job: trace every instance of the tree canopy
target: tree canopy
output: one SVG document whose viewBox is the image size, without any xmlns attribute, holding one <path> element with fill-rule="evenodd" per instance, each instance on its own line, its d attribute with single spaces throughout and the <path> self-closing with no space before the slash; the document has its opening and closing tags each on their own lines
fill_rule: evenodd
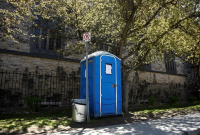
<svg viewBox="0 0 200 135">
<path fill-rule="evenodd" d="M 181 60 L 191 64 L 193 66 L 195 81 L 198 88 L 200 87 L 200 18 L 198 17 L 194 18 L 192 18 L 185 20 L 187 21 L 182 22 L 178 25 L 178 29 L 176 29 L 172 31 L 166 36 L 163 39 L 163 43 L 165 44 L 166 48 L 166 50 L 170 51 L 173 50 L 173 55 L 178 57 L 182 59 Z M 200 5 L 199 3 L 195 3 L 193 8 L 194 12 L 199 12 L 200 10 Z"/>
<path fill-rule="evenodd" d="M 42 0 L 38 1 L 30 0 L 31 1 L 23 0 L 5 0 L 14 6 L 14 10 L 1 9 L 0 12 L 3 16 L 1 24 L 4 38 L 10 38 L 12 34 L 17 31 L 22 32 L 12 26 L 15 24 L 20 24 L 20 20 L 25 20 L 25 18 L 32 20 L 37 19 L 39 15 L 45 20 L 54 20 L 59 19 L 59 25 L 64 29 L 66 29 L 63 34 L 68 35 L 64 37 L 66 41 L 73 39 L 77 39 L 82 42 L 82 33 L 89 31 L 92 33 L 92 40 L 91 45 L 95 46 L 97 44 L 108 45 L 110 49 L 109 51 L 122 59 L 123 95 L 123 107 L 126 112 L 128 109 L 128 91 L 126 87 L 129 74 L 143 64 L 150 62 L 159 56 L 162 56 L 163 51 L 165 51 L 167 47 L 174 49 L 172 46 L 167 46 L 162 42 L 166 42 L 166 39 L 171 40 L 172 39 L 169 33 L 176 30 L 179 26 L 179 24 L 183 24 L 188 22 L 188 20 L 196 18 L 200 16 L 199 9 L 198 11 L 194 10 L 194 5 L 198 5 L 200 1 L 194 0 L 121 0 Z M 79 46 L 73 45 L 70 47 L 82 50 L 81 44 L 76 44 Z M 183 38 L 190 38 L 192 37 L 182 35 Z M 33 22 L 33 26 L 37 28 L 37 24 Z M 177 38 L 174 37 L 175 42 L 178 42 Z M 178 33 L 179 34 L 183 34 L 182 32 Z"/>
</svg>

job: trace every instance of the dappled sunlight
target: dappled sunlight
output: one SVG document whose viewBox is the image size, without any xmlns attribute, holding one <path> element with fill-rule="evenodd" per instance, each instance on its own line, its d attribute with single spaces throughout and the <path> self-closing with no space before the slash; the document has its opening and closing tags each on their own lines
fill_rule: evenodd
<svg viewBox="0 0 200 135">
<path fill-rule="evenodd" d="M 27 133 L 36 133 L 51 132 L 55 131 L 56 132 L 64 130 L 66 130 L 69 128 L 68 126 L 71 121 L 71 118 L 66 117 L 67 114 L 60 114 L 60 116 L 58 116 L 55 114 L 22 114 L 18 115 L 10 114 L 10 118 L 7 114 L 8 118 L 7 119 L 6 115 L 2 115 L 0 121 L 0 134 L 3 133 L 3 134 L 8 133 L 18 134 Z"/>
<path fill-rule="evenodd" d="M 122 116 L 115 116 L 96 118 L 91 118 L 90 123 L 84 122 L 78 123 L 76 122 L 72 122 L 71 113 L 72 113 L 70 109 L 63 111 L 58 110 L 54 111 L 53 110 L 49 111 L 44 110 L 44 111 L 39 113 L 25 114 L 6 114 L 0 115 L 0 134 L 10 133 L 17 134 L 24 134 L 28 133 L 33 134 L 40 133 L 38 134 L 49 133 L 53 133 L 60 132 L 65 133 L 68 131 L 73 134 L 100 134 L 108 132 L 114 134 L 125 134 L 123 133 L 132 134 L 144 134 L 146 130 L 152 130 L 152 134 L 156 134 L 158 132 L 163 132 L 163 134 L 167 132 L 172 133 L 170 132 L 177 133 L 175 132 L 194 130 L 199 126 L 200 128 L 199 122 L 195 122 L 186 117 L 182 119 L 182 121 L 179 120 L 180 115 L 199 113 L 199 105 L 191 106 L 189 109 L 183 108 L 174 108 L 174 106 L 170 106 L 173 108 L 160 107 L 160 109 L 154 108 L 148 109 L 148 108 L 140 111 L 132 112 L 125 114 Z M 174 116 L 178 117 L 174 117 L 172 121 L 169 118 Z M 106 128 L 104 129 L 98 127 L 104 127 Z M 188 129 L 189 124 L 191 128 Z M 111 126 L 109 127 L 105 127 L 106 126 Z M 139 126 L 135 126 L 135 124 Z"/>
<path fill-rule="evenodd" d="M 170 118 L 161 119 L 145 121 L 140 122 L 136 123 L 123 124 L 115 125 L 107 127 L 91 128 L 83 129 L 79 128 L 79 129 L 67 132 L 60 132 L 55 134 L 69 134 L 73 135 L 78 134 L 136 134 L 140 135 L 144 134 L 153 135 L 158 135 L 179 134 L 184 132 L 193 131 L 194 131 L 200 128 L 200 113 L 196 113 L 198 114 L 193 114 L 182 116 L 178 116 Z"/>
</svg>

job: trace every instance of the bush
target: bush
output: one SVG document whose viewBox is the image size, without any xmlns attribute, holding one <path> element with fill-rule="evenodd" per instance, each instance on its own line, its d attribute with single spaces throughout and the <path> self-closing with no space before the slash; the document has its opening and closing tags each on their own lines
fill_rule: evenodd
<svg viewBox="0 0 200 135">
<path fill-rule="evenodd" d="M 190 98 L 189 96 L 189 102 L 192 103 L 196 103 L 197 99 L 197 97 L 195 97 L 191 96 Z"/>
<path fill-rule="evenodd" d="M 39 108 L 41 105 L 42 100 L 40 98 L 34 97 L 25 97 L 24 100 L 27 107 L 28 111 L 34 112 L 38 112 L 39 110 Z"/>
<path fill-rule="evenodd" d="M 170 104 L 178 104 L 179 102 L 179 98 L 177 97 L 172 96 L 168 99 L 170 99 Z"/>
<path fill-rule="evenodd" d="M 157 100 L 156 99 L 154 96 L 150 96 L 148 99 L 148 101 L 150 105 L 154 105 Z"/>
</svg>

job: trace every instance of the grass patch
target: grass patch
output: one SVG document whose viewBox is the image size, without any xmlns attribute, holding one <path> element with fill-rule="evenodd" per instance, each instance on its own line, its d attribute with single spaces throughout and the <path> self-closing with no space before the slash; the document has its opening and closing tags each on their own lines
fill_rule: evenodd
<svg viewBox="0 0 200 135">
<path fill-rule="evenodd" d="M 42 128 L 47 126 L 52 128 L 54 129 L 58 127 L 60 125 L 65 126 L 69 126 L 78 127 L 76 126 L 82 127 L 86 126 L 97 125 L 100 123 L 100 125 L 107 125 L 115 123 L 115 118 L 108 117 L 99 119 L 91 118 L 91 119 L 90 123 L 84 122 L 80 123 L 72 122 L 72 113 L 69 109 L 63 112 L 64 111 L 59 111 L 58 109 L 54 109 L 57 111 L 51 111 L 47 114 L 45 111 L 41 113 L 23 114 L 1 114 L 0 117 L 0 133 L 7 133 L 24 131 L 26 132 L 28 128 L 34 126 L 34 128 Z M 200 103 L 198 104 L 188 104 L 170 105 L 154 107 L 148 107 L 144 105 L 139 108 L 135 108 L 129 110 L 137 115 L 137 114 L 141 115 L 145 115 L 163 114 L 166 112 L 172 111 L 187 110 L 200 110 Z M 123 117 L 128 116 L 123 113 Z M 128 118 L 124 119 L 126 120 L 127 119 L 128 121 Z"/>
<path fill-rule="evenodd" d="M 36 113 L 34 114 L 6 114 L 0 115 L 0 129 L 5 132 L 9 132 L 10 131 L 14 132 L 15 131 L 26 130 L 30 127 L 33 126 L 37 127 L 42 128 L 46 126 L 49 126 L 53 128 L 57 128 L 60 125 L 67 126 L 70 124 L 71 120 L 71 113 Z"/>
<path fill-rule="evenodd" d="M 163 113 L 167 111 L 169 112 L 169 111 L 190 110 L 196 110 L 200 109 L 200 103 L 196 104 L 183 104 L 173 105 L 169 105 L 154 107 L 149 107 L 141 106 L 140 108 L 130 109 L 130 111 L 136 114 L 146 115 L 147 114 L 156 114 Z"/>
<path fill-rule="evenodd" d="M 98 119 L 93 118 L 90 120 L 90 124 L 92 124 L 101 123 L 102 121 Z"/>
</svg>

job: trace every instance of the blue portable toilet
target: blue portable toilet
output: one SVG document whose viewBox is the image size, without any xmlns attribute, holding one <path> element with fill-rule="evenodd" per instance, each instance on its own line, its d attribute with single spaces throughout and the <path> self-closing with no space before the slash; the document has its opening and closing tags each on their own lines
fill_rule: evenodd
<svg viewBox="0 0 200 135">
<path fill-rule="evenodd" d="M 110 53 L 103 51 L 98 51 L 93 53 L 88 56 L 88 80 L 89 90 L 88 88 L 89 94 L 89 106 L 90 116 L 97 117 L 107 116 L 112 115 L 121 115 L 122 113 L 122 102 L 121 81 L 121 60 L 116 56 Z M 81 99 L 86 99 L 86 58 L 84 58 L 81 62 L 81 90 L 80 95 Z"/>
</svg>

